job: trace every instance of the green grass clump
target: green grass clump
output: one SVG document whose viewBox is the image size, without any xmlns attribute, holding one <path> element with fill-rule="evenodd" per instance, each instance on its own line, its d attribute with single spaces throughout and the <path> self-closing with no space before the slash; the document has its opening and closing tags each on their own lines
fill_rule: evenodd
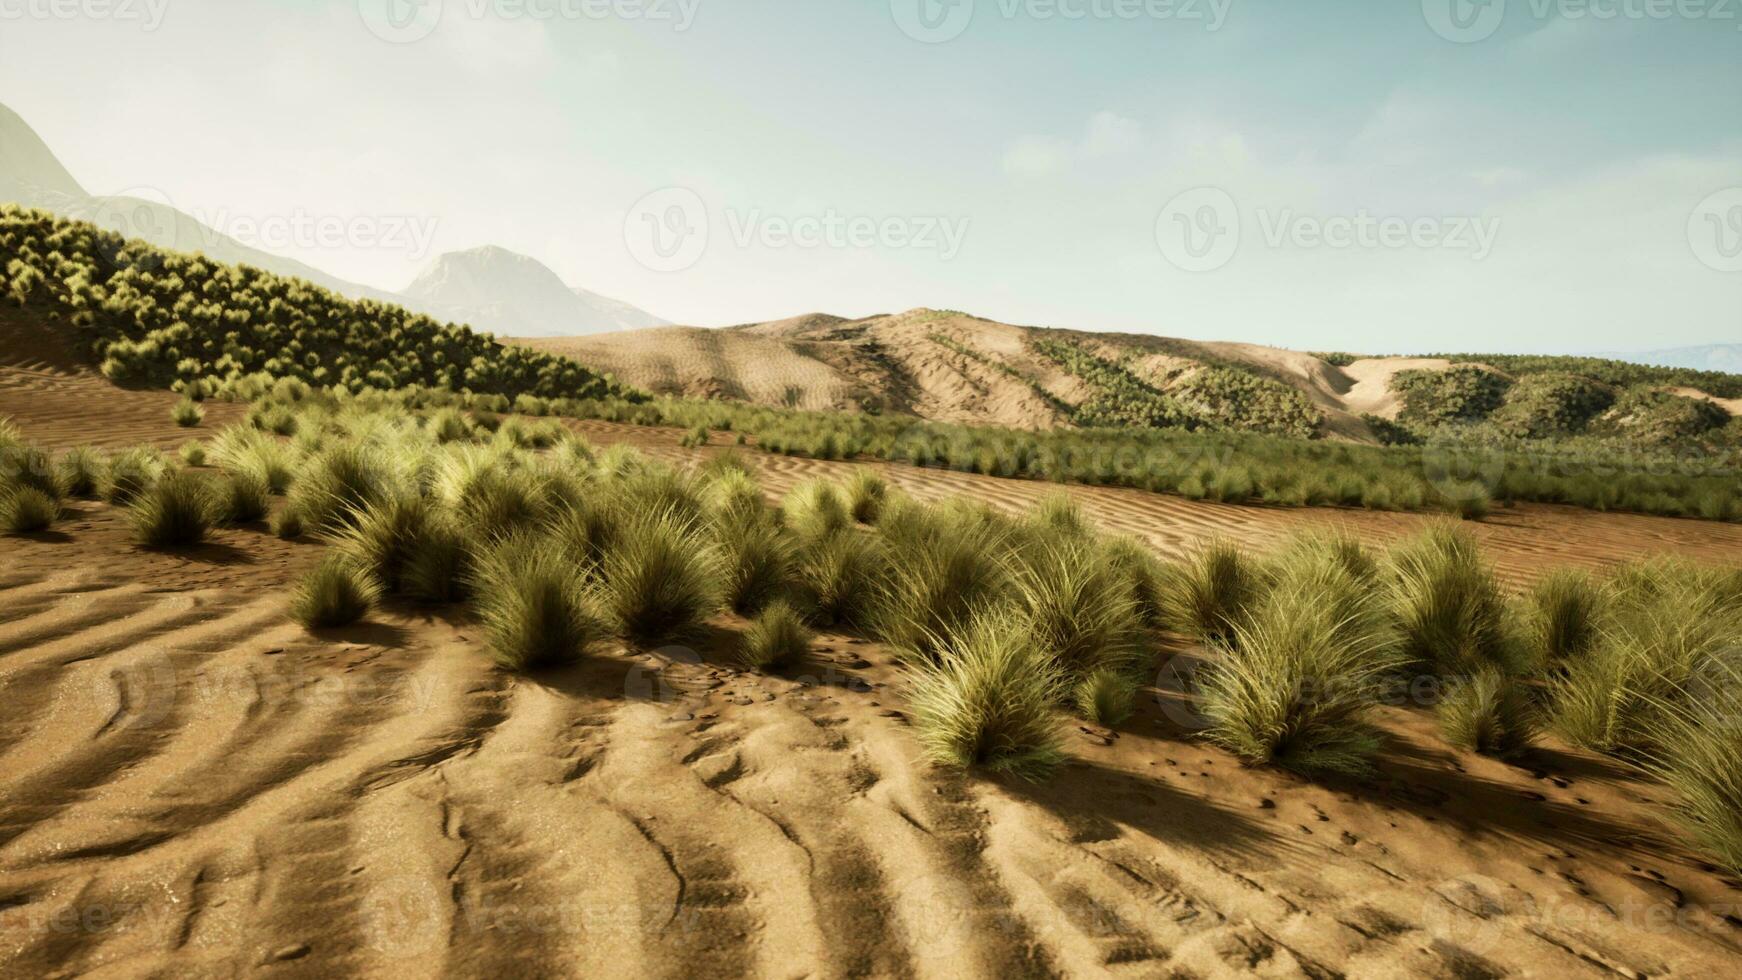
<svg viewBox="0 0 1742 980">
<path fill-rule="evenodd" d="M 216 514 L 223 523 L 234 525 L 247 524 L 265 519 L 270 511 L 270 489 L 264 478 L 256 471 L 249 469 L 225 471 L 218 482 L 216 489 Z"/>
<path fill-rule="evenodd" d="M 105 483 L 107 500 L 114 504 L 130 504 L 160 478 L 168 465 L 159 451 L 148 447 L 134 447 L 122 451 L 110 459 Z"/>
<path fill-rule="evenodd" d="M 60 513 L 60 505 L 55 499 L 33 487 L 25 486 L 0 486 L 0 531 L 12 535 L 40 532 L 50 527 Z"/>
<path fill-rule="evenodd" d="M 918 739 L 926 755 L 939 764 L 964 768 L 975 767 L 1034 781 L 1049 775 L 1064 759 L 1054 707 L 1058 697 L 1059 679 L 1048 657 L 1031 643 L 1024 623 L 1019 616 L 986 612 L 972 618 L 935 644 L 936 659 L 919 663 L 910 684 L 909 700 Z"/>
<path fill-rule="evenodd" d="M 391 490 L 387 461 L 378 450 L 359 444 L 343 442 L 332 445 L 307 461 L 291 489 L 289 502 L 310 533 L 330 533 L 338 530 L 385 497 Z"/>
<path fill-rule="evenodd" d="M 472 540 L 452 516 L 439 512 L 432 515 L 404 553 L 396 585 L 408 597 L 424 603 L 447 604 L 461 601 L 468 597 L 472 573 Z"/>
<path fill-rule="evenodd" d="M 201 405 L 191 399 L 184 398 L 171 409 L 171 417 L 175 424 L 184 428 L 196 427 L 203 421 L 205 413 Z"/>
<path fill-rule="evenodd" d="M 1738 636 L 1742 636 L 1742 604 L 1733 593 L 1726 575 L 1678 560 L 1657 560 L 1620 571 L 1610 589 L 1612 609 L 1595 643 L 1585 655 L 1567 663 L 1564 674 L 1553 681 L 1553 720 L 1556 728 L 1573 744 L 1598 751 L 1634 756 L 1650 751 L 1667 716 L 1681 709 L 1689 699 L 1709 699 L 1722 693 L 1714 688 L 1712 674 L 1734 651 Z"/>
<path fill-rule="evenodd" d="M 619 635 L 639 644 L 651 645 L 697 633 L 722 604 L 722 562 L 703 528 L 675 511 L 626 512 L 603 559 L 600 604 L 607 619 Z"/>
<path fill-rule="evenodd" d="M 1072 700 L 1079 714 L 1086 720 L 1110 727 L 1120 725 L 1132 715 L 1138 685 L 1128 674 L 1113 669 L 1101 668 L 1090 673 L 1077 682 L 1072 692 Z"/>
<path fill-rule="evenodd" d="M 185 470 L 168 470 L 153 484 L 132 501 L 127 515 L 136 539 L 143 546 L 157 548 L 183 547 L 201 543 L 220 516 L 220 503 L 211 486 L 203 477 Z"/>
<path fill-rule="evenodd" d="M 853 519 L 862 525 L 876 525 L 889 494 L 889 485 L 883 477 L 871 469 L 862 466 L 855 468 L 845 484 L 844 489 L 848 510 Z"/>
<path fill-rule="evenodd" d="M 293 482 L 296 469 L 296 451 L 294 447 L 249 426 L 235 425 L 222 430 L 211 440 L 208 455 L 211 462 L 226 469 L 252 469 L 261 476 L 274 494 L 284 494 Z"/>
<path fill-rule="evenodd" d="M 61 491 L 53 459 L 44 451 L 33 446 L 15 443 L 0 448 L 0 485 L 34 489 L 54 499 L 59 500 Z"/>
<path fill-rule="evenodd" d="M 989 521 L 959 520 L 917 506 L 887 517 L 879 527 L 890 545 L 889 573 L 876 617 L 877 633 L 903 656 L 923 660 L 934 658 L 939 640 L 957 633 L 982 611 L 1011 601 L 1012 576 L 1006 559 L 1010 532 Z"/>
<path fill-rule="evenodd" d="M 1201 680 L 1199 705 L 1208 723 L 1204 736 L 1252 764 L 1273 764 L 1305 774 L 1367 772 L 1380 744 L 1380 734 L 1367 718 L 1380 693 L 1379 679 L 1396 666 L 1393 638 L 1384 611 L 1370 587 L 1338 563 L 1299 555 L 1284 559 L 1273 586 L 1221 644 Z"/>
<path fill-rule="evenodd" d="M 782 504 L 782 512 L 787 526 L 803 538 L 816 539 L 841 531 L 853 523 L 853 517 L 846 498 L 835 484 L 822 480 L 812 480 L 801 484 L 788 494 Z"/>
<path fill-rule="evenodd" d="M 1653 739 L 1654 745 L 1644 762 L 1645 768 L 1677 794 L 1670 814 L 1707 858 L 1733 876 L 1742 877 L 1742 769 L 1736 761 L 1742 758 L 1742 672 L 1733 661 L 1715 665 L 1701 698 L 1662 702 L 1663 713 Z"/>
<path fill-rule="evenodd" d="M 87 446 L 79 446 L 68 450 L 59 457 L 55 466 L 55 479 L 62 495 L 77 499 L 94 499 L 100 496 L 108 467 L 106 459 L 96 450 Z"/>
<path fill-rule="evenodd" d="M 478 558 L 471 577 L 474 600 L 497 663 L 511 670 L 532 670 L 576 661 L 603 632 L 592 614 L 586 586 L 562 547 L 550 538 L 523 533 L 513 535 L 486 549 Z"/>
<path fill-rule="evenodd" d="M 1239 548 L 1227 541 L 1212 541 L 1183 563 L 1167 566 L 1160 593 L 1160 606 L 1167 626 L 1181 633 L 1206 642 L 1229 642 L 1234 639 L 1235 627 L 1262 590 L 1259 572 Z"/>
<path fill-rule="evenodd" d="M 1506 601 L 1473 536 L 1452 524 L 1439 524 L 1396 547 L 1390 554 L 1385 576 L 1388 601 L 1400 631 L 1403 656 L 1412 666 L 1448 677 L 1472 675 L 1490 666 L 1516 675 L 1527 666 L 1528 652 L 1511 629 Z"/>
<path fill-rule="evenodd" d="M 1605 601 L 1600 588 L 1587 572 L 1573 569 L 1557 569 L 1544 576 L 1531 591 L 1528 601 L 1528 624 L 1533 656 L 1537 663 L 1551 667 L 1582 657 L 1597 639 Z"/>
<path fill-rule="evenodd" d="M 1125 581 L 1133 604 L 1143 625 L 1150 629 L 1160 628 L 1164 621 L 1161 593 L 1166 574 L 1164 565 L 1150 548 L 1133 538 L 1121 537 L 1108 540 L 1102 546 L 1101 559 Z"/>
<path fill-rule="evenodd" d="M 729 469 L 703 475 L 703 497 L 707 511 L 714 520 L 721 523 L 755 523 L 768 521 L 772 513 L 766 504 L 762 488 L 753 475 L 737 469 Z"/>
<path fill-rule="evenodd" d="M 1539 730 L 1535 710 L 1523 684 L 1496 669 L 1490 668 L 1458 681 L 1442 700 L 1437 709 L 1442 730 L 1449 743 L 1460 748 L 1504 758 L 1515 756 L 1527 748 Z"/>
<path fill-rule="evenodd" d="M 805 543 L 800 553 L 799 579 L 811 602 L 817 621 L 825 626 L 861 627 L 870 624 L 877 608 L 878 597 L 883 594 L 891 575 L 889 550 L 880 539 L 864 533 L 843 533 Z"/>
<path fill-rule="evenodd" d="M 1068 493 L 1061 491 L 1049 494 L 1041 499 L 1029 514 L 1029 520 L 1035 527 L 1075 537 L 1089 537 L 1094 535 L 1095 530 L 1074 497 Z"/>
<path fill-rule="evenodd" d="M 714 535 L 722 556 L 725 575 L 725 600 L 734 611 L 746 615 L 753 615 L 793 589 L 797 575 L 797 553 L 792 541 L 782 529 L 767 521 L 730 519 L 716 522 Z"/>
<path fill-rule="evenodd" d="M 1131 666 L 1139 652 L 1143 626 L 1128 581 L 1116 566 L 1104 561 L 1098 545 L 1091 539 L 1050 524 L 1017 565 L 1014 589 L 1028 618 L 1033 643 L 1051 658 L 1070 682 L 1098 672 L 1119 672 Z"/>
<path fill-rule="evenodd" d="M 765 670 L 787 666 L 801 660 L 809 650 L 812 637 L 798 612 L 786 600 L 776 600 L 767 605 L 744 632 L 739 649 L 739 660 L 750 669 Z"/>
<path fill-rule="evenodd" d="M 200 440 L 192 440 L 182 445 L 179 449 L 177 454 L 185 466 L 193 468 L 204 467 L 208 461 L 208 454 L 205 446 Z"/>
<path fill-rule="evenodd" d="M 379 585 L 368 572 L 345 555 L 336 552 L 328 554 L 299 580 L 290 602 L 290 615 L 308 629 L 328 629 L 352 625 L 366 616 L 379 597 Z"/>
<path fill-rule="evenodd" d="M 419 495 L 400 493 L 389 496 L 366 507 L 334 532 L 333 538 L 338 551 L 369 572 L 387 593 L 401 592 L 405 570 L 417 548 L 429 534 L 437 512 L 426 499 Z"/>
</svg>

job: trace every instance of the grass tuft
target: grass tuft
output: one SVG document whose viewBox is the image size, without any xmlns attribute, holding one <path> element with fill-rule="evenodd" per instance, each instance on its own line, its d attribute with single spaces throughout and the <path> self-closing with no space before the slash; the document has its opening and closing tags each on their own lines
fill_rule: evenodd
<svg viewBox="0 0 1742 980">
<path fill-rule="evenodd" d="M 650 645 L 695 634 L 722 605 L 722 561 L 699 524 L 672 510 L 625 514 L 602 562 L 603 582 L 600 599 L 606 617 L 620 635 L 639 644 Z"/>
<path fill-rule="evenodd" d="M 1538 728 L 1534 708 L 1522 683 L 1491 667 L 1456 683 L 1438 706 L 1439 721 L 1447 741 L 1456 747 L 1503 758 L 1513 757 L 1525 750 L 1535 737 Z"/>
<path fill-rule="evenodd" d="M 137 541 L 143 546 L 157 548 L 185 547 L 200 543 L 220 516 L 220 503 L 208 481 L 197 474 L 178 469 L 168 471 L 131 502 L 128 518 Z"/>
<path fill-rule="evenodd" d="M 106 496 L 110 503 L 122 505 L 130 504 L 160 478 L 168 465 L 159 451 L 148 447 L 134 447 L 122 451 L 110 459 L 106 483 Z"/>
<path fill-rule="evenodd" d="M 1183 563 L 1167 566 L 1160 593 L 1160 604 L 1166 624 L 1174 630 L 1206 642 L 1228 643 L 1235 640 L 1235 628 L 1260 592 L 1259 575 L 1244 554 L 1233 544 L 1225 541 L 1212 541 Z"/>
<path fill-rule="evenodd" d="M 379 597 L 379 585 L 369 573 L 346 555 L 331 551 L 300 579 L 291 599 L 290 612 L 292 618 L 310 630 L 344 627 L 356 623 L 368 613 Z"/>
<path fill-rule="evenodd" d="M 1064 759 L 1054 707 L 1059 680 L 1046 655 L 1032 644 L 1020 616 L 984 612 L 963 624 L 957 633 L 935 640 L 936 660 L 919 664 L 910 685 L 909 700 L 918 739 L 927 756 L 939 764 L 964 768 L 975 767 L 1034 781 L 1048 776 Z"/>
<path fill-rule="evenodd" d="M 48 529 L 58 517 L 61 511 L 60 504 L 53 498 L 36 488 L 27 486 L 0 487 L 0 532 L 13 535 L 34 533 Z"/>
<path fill-rule="evenodd" d="M 770 602 L 743 633 L 739 651 L 739 659 L 747 668 L 765 670 L 788 666 L 802 659 L 809 650 L 812 638 L 801 617 L 790 603 L 783 599 Z"/>
<path fill-rule="evenodd" d="M 844 488 L 848 510 L 853 519 L 862 525 L 875 525 L 889 496 L 889 485 L 881 475 L 866 467 L 855 467 Z"/>
<path fill-rule="evenodd" d="M 1078 682 L 1072 692 L 1072 700 L 1079 714 L 1085 719 L 1097 724 L 1112 727 L 1121 724 L 1132 715 L 1138 685 L 1129 675 L 1117 670 L 1103 668 L 1091 672 Z"/>
<path fill-rule="evenodd" d="M 1601 591 L 1588 573 L 1574 569 L 1558 569 L 1541 578 L 1530 594 L 1528 608 L 1530 642 L 1535 661 L 1546 667 L 1554 667 L 1584 656 L 1598 638 L 1604 601 Z"/>
<path fill-rule="evenodd" d="M 192 399 L 184 398 L 171 409 L 171 417 L 175 424 L 184 428 L 191 428 L 199 426 L 204 419 L 205 413 L 203 407 Z"/>
<path fill-rule="evenodd" d="M 513 670 L 533 670 L 577 661 L 602 632 L 590 611 L 589 597 L 584 584 L 563 548 L 548 537 L 520 533 L 509 537 L 486 549 L 478 558 L 471 578 L 476 605 L 497 664 Z"/>
<path fill-rule="evenodd" d="M 1528 665 L 1528 649 L 1512 631 L 1505 599 L 1473 536 L 1454 524 L 1439 524 L 1396 547 L 1389 557 L 1386 577 L 1387 599 L 1401 634 L 1403 656 L 1415 669 L 1430 670 L 1444 677 L 1470 676 L 1490 667 L 1512 674 L 1522 673 Z"/>
<path fill-rule="evenodd" d="M 803 544 L 799 561 L 799 577 L 819 623 L 825 626 L 863 627 L 871 623 L 876 613 L 878 597 L 884 594 L 891 577 L 889 550 L 880 539 L 864 533 L 843 533 Z"/>
<path fill-rule="evenodd" d="M 60 456 L 56 463 L 55 478 L 62 495 L 77 499 L 94 499 L 100 496 L 108 467 L 106 459 L 96 450 L 87 446 L 79 446 L 68 450 Z"/>
</svg>

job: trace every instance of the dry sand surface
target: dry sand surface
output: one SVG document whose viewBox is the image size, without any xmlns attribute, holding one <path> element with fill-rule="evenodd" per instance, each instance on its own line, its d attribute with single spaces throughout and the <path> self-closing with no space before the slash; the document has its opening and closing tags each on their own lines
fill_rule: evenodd
<svg viewBox="0 0 1742 980">
<path fill-rule="evenodd" d="M 391 607 L 358 628 L 312 636 L 285 619 L 286 587 L 320 550 L 244 527 L 181 555 L 138 551 L 108 505 L 81 504 L 50 534 L 0 540 L 0 976 L 231 976 L 239 974 L 510 977 L 1171 976 L 1714 976 L 1742 964 L 1742 892 L 1701 866 L 1654 815 L 1663 791 L 1604 761 L 1550 742 L 1514 766 L 1447 749 L 1420 710 L 1385 709 L 1392 742 L 1374 779 L 1316 784 L 1253 768 L 1191 739 L 1193 715 L 1163 677 L 1119 730 L 1072 729 L 1072 761 L 1052 783 L 1029 787 L 943 771 L 923 764 L 902 714 L 901 675 L 883 648 L 826 634 L 808 663 L 776 676 L 741 673 L 726 665 L 732 619 L 698 649 L 643 653 L 611 645 L 572 669 L 524 678 L 494 670 L 464 613 Z M 1742 557 L 1742 528 L 1531 507 L 1504 512 L 1479 528 L 1510 581 L 1523 582 L 1549 562 L 1605 563 L 1661 549 L 1727 560 Z M 52 367 L 0 369 L 0 407 L 44 444 L 186 439 L 167 422 L 168 394 L 119 394 L 96 378 Z M 1126 491 L 1077 490 L 1093 517 L 1168 550 L 1220 533 L 1263 547 L 1304 522 L 1343 522 L 1376 543 L 1420 525 L 1418 517 L 1204 505 Z M 892 467 L 889 477 L 920 496 L 961 493 L 1018 508 L 1046 486 Z M 663 457 L 694 459 L 672 432 L 586 425 L 597 441 L 630 440 Z M 849 465 L 756 456 L 772 489 Z"/>
</svg>

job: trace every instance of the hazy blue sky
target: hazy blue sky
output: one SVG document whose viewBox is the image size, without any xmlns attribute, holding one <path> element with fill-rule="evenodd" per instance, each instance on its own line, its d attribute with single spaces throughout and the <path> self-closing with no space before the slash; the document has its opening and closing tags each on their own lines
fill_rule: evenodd
<svg viewBox="0 0 1742 980">
<path fill-rule="evenodd" d="M 727 324 L 822 310 L 854 315 L 928 305 L 1016 322 L 1366 351 L 1635 349 L 1742 338 L 1742 0 L 1532 0 L 1355 2 L 1074 0 L 619 0 L 425 0 L 422 9 L 387 0 L 0 0 L 0 99 L 24 116 L 92 192 L 154 194 L 214 224 L 369 217 L 433 224 L 435 252 L 493 243 L 542 258 L 568 280 L 684 323 Z M 273 248 L 353 280 L 400 289 L 430 257 L 408 241 L 355 234 L 327 243 L 294 236 Z M 833 219 L 840 233 L 808 247 L 787 241 Z"/>
</svg>

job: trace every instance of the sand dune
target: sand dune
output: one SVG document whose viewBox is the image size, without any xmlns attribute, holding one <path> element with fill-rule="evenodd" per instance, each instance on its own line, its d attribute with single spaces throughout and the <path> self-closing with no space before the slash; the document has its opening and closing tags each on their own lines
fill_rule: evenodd
<svg viewBox="0 0 1742 980">
<path fill-rule="evenodd" d="M 240 528 L 179 556 L 134 549 L 115 508 L 83 502 L 52 534 L 7 540 L 0 601 L 0 975 L 229 975 L 263 969 L 311 975 L 494 976 L 1367 976 L 1717 974 L 1741 953 L 1735 891 L 1666 834 L 1650 806 L 1663 792 L 1602 761 L 1551 743 L 1515 767 L 1447 749 L 1422 712 L 1387 708 L 1383 722 L 1395 742 L 1376 779 L 1323 785 L 1244 766 L 1189 737 L 1194 721 L 1173 680 L 1192 652 L 1171 650 L 1138 715 L 1116 731 L 1084 727 L 1072 735 L 1073 762 L 1039 788 L 950 773 L 923 764 L 902 716 L 901 674 L 885 649 L 845 636 L 823 635 L 811 661 L 775 676 L 742 673 L 726 665 L 732 618 L 694 649 L 601 648 L 583 665 L 530 678 L 495 671 L 464 614 L 393 607 L 350 630 L 311 636 L 284 618 L 284 590 L 320 549 Z M 1522 584 L 1551 562 L 1606 563 L 1659 549 L 1729 559 L 1742 555 L 1742 527 L 1528 507 L 1477 526 L 1509 581 Z M 1377 543 L 1421 525 L 1408 515 L 1217 506 L 1124 491 L 1075 488 L 1094 518 L 1170 552 L 1217 534 L 1263 547 L 1303 523 L 1340 522 Z M 0 371 L 4 404 L 31 437 L 50 443 L 183 440 L 162 411 L 171 395 L 120 393 L 89 373 L 41 367 Z M 888 477 L 922 498 L 960 493 L 1019 509 L 1051 486 L 890 466 Z M 693 463 L 675 432 L 586 423 L 597 442 L 630 441 L 663 458 Z M 853 464 L 754 456 L 773 491 Z"/>
</svg>

